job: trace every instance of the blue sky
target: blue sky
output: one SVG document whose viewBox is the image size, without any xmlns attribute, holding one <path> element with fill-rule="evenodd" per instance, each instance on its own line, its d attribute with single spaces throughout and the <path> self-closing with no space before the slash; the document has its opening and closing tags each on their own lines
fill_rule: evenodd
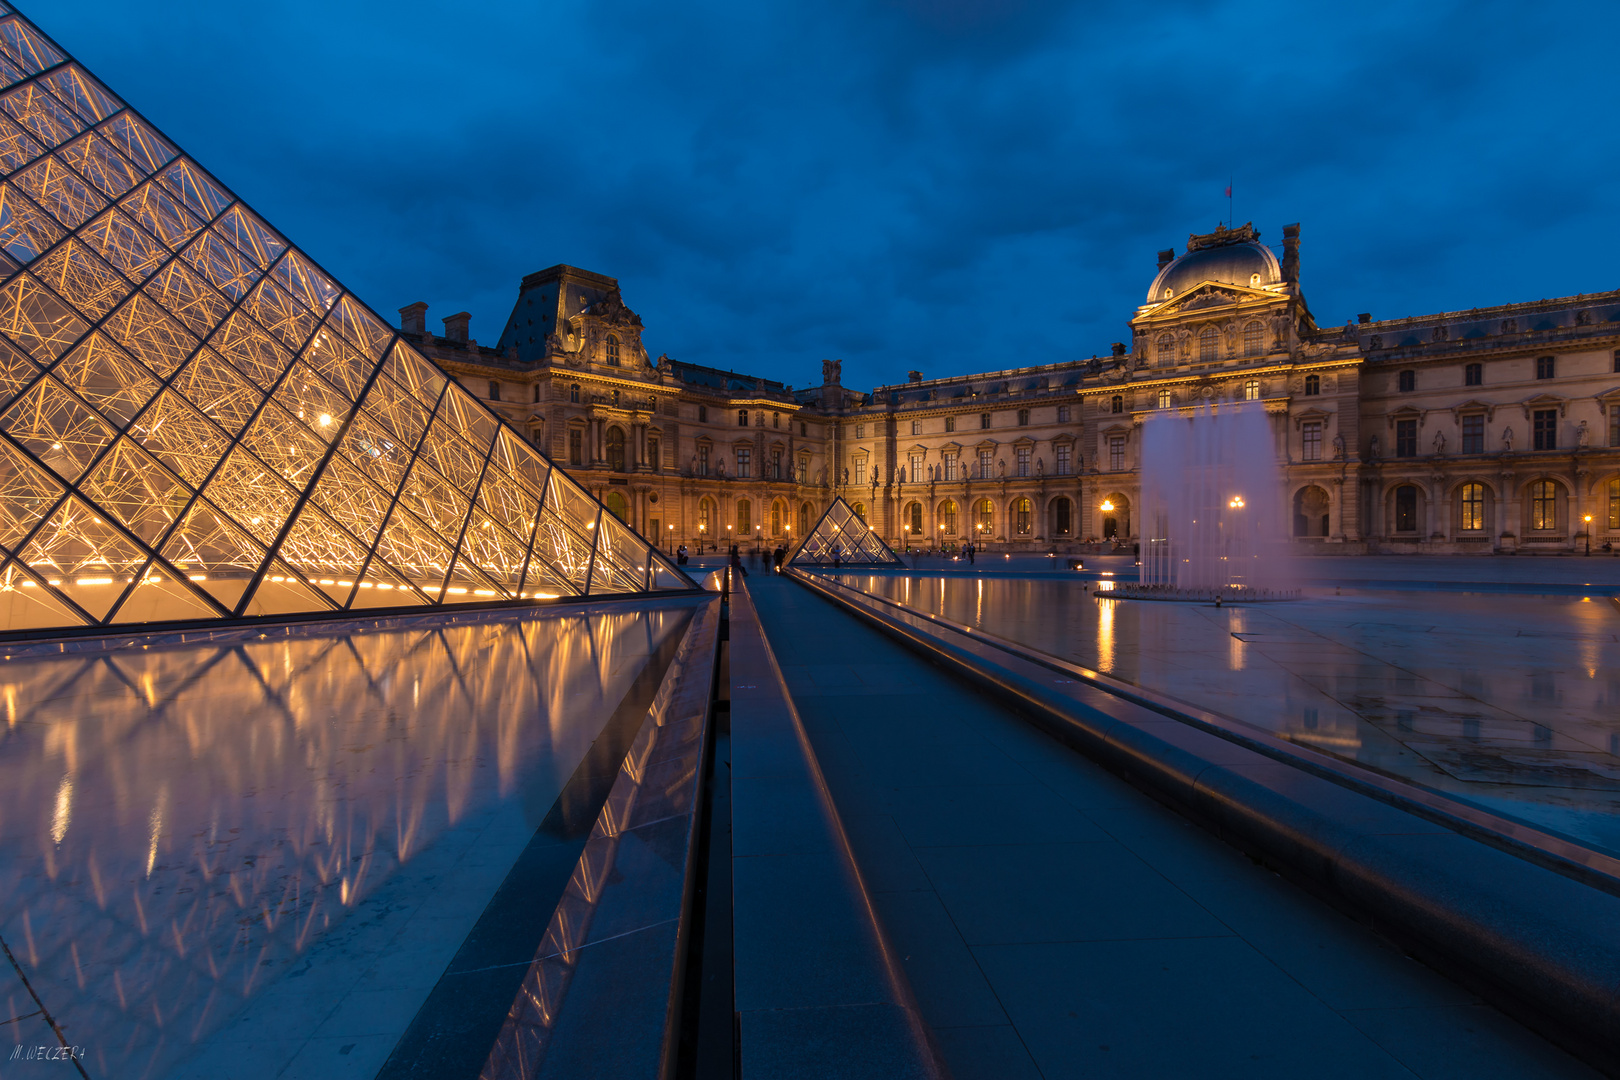
<svg viewBox="0 0 1620 1080">
<path fill-rule="evenodd" d="M 843 358 L 846 386 L 987 370 L 1108 353 L 1153 278 L 1156 252 L 1227 217 L 1227 177 L 1235 183 L 1235 213 L 1277 246 L 1283 223 L 1302 222 L 1302 286 L 1324 326 L 1368 310 L 1380 319 L 1620 287 L 1611 253 L 1620 212 L 1612 49 L 1620 5 L 1420 3 L 1318 5 L 1265 2 L 1056 3 L 1045 0 L 825 0 L 819 3 L 492 2 L 463 8 L 404 0 L 297 5 L 33 0 L 23 11 L 382 314 L 425 299 L 431 321 L 468 309 L 474 337 L 493 344 L 525 273 L 564 262 L 614 276 L 645 321 L 650 352 L 805 384 L 819 381 L 821 358 Z"/>
</svg>

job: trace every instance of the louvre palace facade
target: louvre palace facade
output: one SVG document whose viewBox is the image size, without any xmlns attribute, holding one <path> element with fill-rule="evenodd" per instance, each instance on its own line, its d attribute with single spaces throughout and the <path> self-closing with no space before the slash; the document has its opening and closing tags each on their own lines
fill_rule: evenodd
<svg viewBox="0 0 1620 1080">
<path fill-rule="evenodd" d="M 935 378 L 911 371 L 906 381 L 859 392 L 841 385 L 839 362 L 824 361 L 821 386 L 796 389 L 779 381 L 648 355 L 641 320 L 625 303 L 615 279 L 562 265 L 528 276 L 494 348 L 467 339 L 468 313 L 443 318 L 443 336 L 427 332 L 425 304 L 401 309 L 401 331 L 630 524 L 666 547 L 793 541 L 840 495 L 895 548 L 957 547 L 972 537 L 985 551 L 1071 552 L 1139 538 L 1138 468 L 1142 423 L 1151 414 L 1253 400 L 1270 416 L 1285 480 L 1286 530 L 1302 550 L 1347 553 L 1573 552 L 1620 540 L 1620 291 L 1397 319 L 1318 327 L 1300 285 L 1299 226 L 1284 227 L 1281 259 L 1246 225 L 1190 237 L 1185 251 L 1163 250 L 1143 302 L 1128 318 L 1131 334 L 1104 357 Z"/>
</svg>

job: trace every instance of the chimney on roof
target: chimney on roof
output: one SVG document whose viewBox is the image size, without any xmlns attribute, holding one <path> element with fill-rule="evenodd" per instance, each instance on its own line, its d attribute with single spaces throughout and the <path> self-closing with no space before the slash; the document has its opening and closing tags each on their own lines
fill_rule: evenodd
<svg viewBox="0 0 1620 1080">
<path fill-rule="evenodd" d="M 1299 280 L 1299 243 L 1300 225 L 1296 223 L 1283 226 L 1284 255 L 1281 264 L 1281 272 L 1284 283 L 1297 285 Z"/>
<path fill-rule="evenodd" d="M 912 370 L 914 371 L 908 371 L 908 381 L 911 383 L 920 383 L 923 379 L 923 374 L 919 371 Z"/>
<path fill-rule="evenodd" d="M 1167 265 L 1174 260 L 1176 256 L 1174 247 L 1170 249 L 1162 250 L 1158 251 L 1158 267 L 1161 271 Z"/>
<path fill-rule="evenodd" d="M 468 342 L 469 325 L 471 316 L 469 312 L 464 311 L 442 319 L 445 329 L 444 336 L 451 341 L 464 344 Z"/>
<path fill-rule="evenodd" d="M 1363 325 L 1369 324 L 1372 320 L 1371 313 L 1359 313 L 1357 316 L 1357 323 Z"/>
<path fill-rule="evenodd" d="M 1124 342 L 1116 342 L 1112 344 L 1112 356 L 1119 358 L 1126 356 L 1127 348 Z"/>
<path fill-rule="evenodd" d="M 428 304 L 419 301 L 398 310 L 402 321 L 400 325 L 402 330 L 410 333 L 425 334 L 425 320 Z"/>
</svg>

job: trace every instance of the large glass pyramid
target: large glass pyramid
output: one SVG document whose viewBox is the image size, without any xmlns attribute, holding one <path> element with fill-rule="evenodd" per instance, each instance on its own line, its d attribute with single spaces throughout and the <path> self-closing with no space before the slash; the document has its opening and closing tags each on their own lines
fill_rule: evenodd
<svg viewBox="0 0 1620 1080">
<path fill-rule="evenodd" d="M 573 482 L 10 7 L 0 5 L 0 631 L 689 589 L 691 581 Z"/>
<path fill-rule="evenodd" d="M 901 561 L 881 538 L 841 498 L 836 498 L 789 559 L 790 565 L 811 566 L 904 566 Z"/>
</svg>

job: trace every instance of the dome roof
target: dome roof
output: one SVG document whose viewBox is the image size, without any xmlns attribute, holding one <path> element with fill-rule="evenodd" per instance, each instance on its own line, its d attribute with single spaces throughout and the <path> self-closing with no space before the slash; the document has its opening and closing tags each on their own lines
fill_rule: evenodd
<svg viewBox="0 0 1620 1080">
<path fill-rule="evenodd" d="M 1282 280 L 1280 264 L 1271 250 L 1256 241 L 1201 248 L 1187 252 L 1166 265 L 1155 278 L 1147 297 L 1149 303 L 1158 303 L 1170 297 L 1177 296 L 1205 280 L 1248 287 L 1262 287 L 1279 284 Z"/>
</svg>

